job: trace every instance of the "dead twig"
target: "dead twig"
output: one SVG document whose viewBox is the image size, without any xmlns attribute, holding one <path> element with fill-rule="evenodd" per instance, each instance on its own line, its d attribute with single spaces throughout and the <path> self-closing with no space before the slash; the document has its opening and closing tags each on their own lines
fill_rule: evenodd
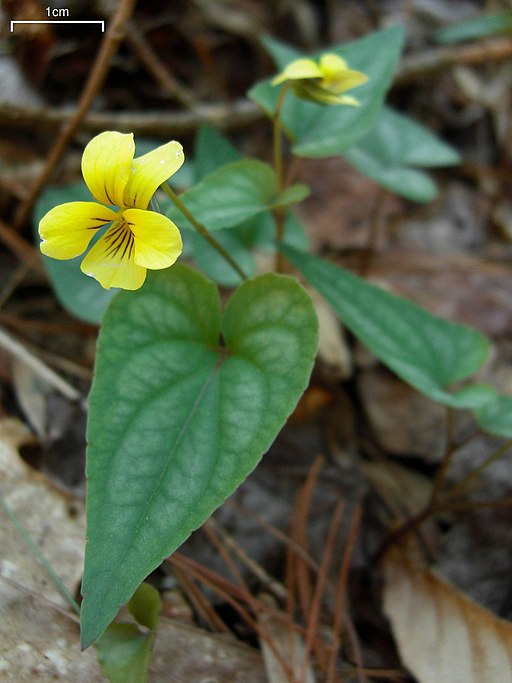
<svg viewBox="0 0 512 683">
<path fill-rule="evenodd" d="M 429 74 L 435 73 L 452 66 L 506 61 L 512 57 L 512 39 L 508 37 L 502 37 L 461 45 L 454 45 L 438 47 L 427 50 L 405 57 L 399 67 L 393 85 L 402 86 Z"/>
<path fill-rule="evenodd" d="M 263 118 L 263 112 L 255 103 L 242 99 L 228 104 L 202 104 L 193 111 L 95 112 L 90 112 L 81 120 L 81 129 L 91 133 L 112 129 L 143 135 L 155 135 L 161 137 L 169 137 L 193 132 L 202 123 L 207 123 L 220 129 L 230 129 L 243 127 Z M 54 130 L 69 122 L 73 114 L 71 112 L 56 108 L 22 107 L 6 104 L 0 104 L 0 126 L 14 128 L 33 128 L 37 130 Z"/>
<path fill-rule="evenodd" d="M 42 379 L 68 399 L 72 401 L 81 401 L 82 397 L 79 391 L 65 380 L 13 337 L 0 328 L 0 346 L 5 349 L 8 353 L 22 361 L 27 365 Z"/>
<path fill-rule="evenodd" d="M 126 37 L 126 41 L 138 58 L 161 88 L 164 93 L 172 97 L 186 107 L 192 110 L 196 109 L 198 102 L 192 93 L 177 80 L 169 69 L 162 62 L 146 38 L 143 32 L 131 21 Z"/>
</svg>

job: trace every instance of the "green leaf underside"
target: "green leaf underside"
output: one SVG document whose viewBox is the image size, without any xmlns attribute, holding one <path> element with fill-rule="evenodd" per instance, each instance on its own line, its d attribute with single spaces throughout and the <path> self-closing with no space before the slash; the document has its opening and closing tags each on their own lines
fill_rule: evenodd
<svg viewBox="0 0 512 683">
<path fill-rule="evenodd" d="M 432 399 L 454 407 L 473 408 L 488 402 L 493 393 L 481 389 L 469 391 L 467 387 L 453 394 L 448 389 L 452 384 L 466 378 L 478 370 L 488 356 L 490 346 L 486 337 L 474 329 L 436 317 L 407 299 L 393 295 L 339 267 L 332 265 L 317 257 L 283 246 L 282 250 L 289 260 L 309 281 L 330 304 L 343 322 L 381 361 L 405 381 Z"/>
<path fill-rule="evenodd" d="M 422 126 L 409 118 L 387 107 L 383 107 L 375 126 L 354 146 L 344 152 L 343 157 L 360 172 L 369 177 L 382 186 L 389 190 L 414 201 L 429 201 L 436 196 L 436 186 L 428 175 L 417 169 L 447 166 L 458 163 L 460 159 L 456 151 Z"/>
<path fill-rule="evenodd" d="M 477 410 L 475 414 L 477 420 L 482 429 L 488 432 L 508 439 L 512 438 L 512 396 L 508 396 L 500 395 Z"/>
<path fill-rule="evenodd" d="M 370 77 L 368 82 L 350 92 L 360 103 L 359 107 L 343 106 L 325 106 L 301 100 L 290 93 L 286 94 L 282 114 L 283 125 L 294 142 L 293 151 L 300 156 L 321 158 L 340 154 L 369 130 L 375 120 L 391 82 L 394 70 L 401 53 L 404 36 L 402 27 L 395 26 L 376 32 L 353 42 L 328 48 L 319 53 L 332 52 L 338 54 L 347 60 L 350 68 L 362 71 Z M 248 95 L 270 115 L 275 111 L 280 88 L 271 86 L 270 79 L 253 87 Z M 267 38 L 263 42 L 275 61 L 278 69 L 282 69 L 292 60 L 302 56 L 300 52 L 273 39 Z"/>
<path fill-rule="evenodd" d="M 84 647 L 95 641 L 143 579 L 186 539 L 243 481 L 272 442 L 307 385 L 317 345 L 317 321 L 310 299 L 294 278 L 269 274 L 247 281 L 237 290 L 221 315 L 217 288 L 205 277 L 180 264 L 167 271 L 149 274 L 145 287 L 133 293 L 121 293 L 107 310 L 99 341 L 96 373 L 91 394 L 88 433 L 88 538 L 83 586 L 82 637 Z M 221 329 L 226 348 L 218 349 Z"/>
<path fill-rule="evenodd" d="M 212 231 L 235 226 L 256 215 L 271 208 L 277 193 L 277 183 L 275 173 L 269 165 L 257 160 L 244 159 L 227 164 L 211 173 L 180 197 L 196 220 Z M 175 221 L 180 227 L 192 227 L 176 207 L 171 207 L 167 212 L 168 217 Z"/>
<path fill-rule="evenodd" d="M 89 323 L 99 323 L 109 302 L 118 290 L 114 289 L 109 291 L 105 290 L 94 278 L 87 277 L 80 269 L 80 265 L 86 254 L 70 260 L 58 260 L 42 255 L 43 265 L 49 277 L 57 297 L 64 308 L 74 316 Z M 35 240 L 38 248 L 40 241 L 38 230 L 38 226 L 41 219 L 49 210 L 60 204 L 73 201 L 94 201 L 85 184 L 81 182 L 63 187 L 50 187 L 44 191 L 35 206 L 33 217 Z"/>
</svg>

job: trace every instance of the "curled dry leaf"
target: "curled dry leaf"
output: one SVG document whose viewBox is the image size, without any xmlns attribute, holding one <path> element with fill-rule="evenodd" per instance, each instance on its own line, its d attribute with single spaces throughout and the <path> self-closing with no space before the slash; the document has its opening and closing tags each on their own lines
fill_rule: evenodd
<svg viewBox="0 0 512 683">
<path fill-rule="evenodd" d="M 417 566 L 399 554 L 390 553 L 384 563 L 384 610 L 391 622 L 392 629 L 402 661 L 420 683 L 509 683 L 512 679 L 512 623 L 499 618 L 475 602 L 427 568 Z"/>
</svg>

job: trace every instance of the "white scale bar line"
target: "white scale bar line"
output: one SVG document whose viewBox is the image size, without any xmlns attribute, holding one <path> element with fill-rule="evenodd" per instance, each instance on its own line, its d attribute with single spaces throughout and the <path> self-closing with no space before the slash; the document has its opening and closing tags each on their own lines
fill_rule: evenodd
<svg viewBox="0 0 512 683">
<path fill-rule="evenodd" d="M 10 21 L 10 32 L 14 32 L 14 25 L 17 24 L 101 24 L 102 32 L 105 32 L 105 20 L 65 20 L 61 21 L 55 20 L 36 20 L 32 21 L 24 20 L 17 20 L 15 21 Z"/>
</svg>

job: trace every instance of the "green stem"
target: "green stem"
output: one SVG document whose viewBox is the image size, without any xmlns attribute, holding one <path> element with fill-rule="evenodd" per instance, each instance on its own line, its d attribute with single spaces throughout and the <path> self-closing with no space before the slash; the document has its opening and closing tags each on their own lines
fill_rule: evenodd
<svg viewBox="0 0 512 683">
<path fill-rule="evenodd" d="M 453 456 L 456 450 L 453 440 L 454 416 L 453 409 L 448 405 L 446 415 L 446 443 L 444 456 L 436 477 L 429 502 L 430 505 L 434 504 L 437 500 L 445 480 L 447 472 Z"/>
<path fill-rule="evenodd" d="M 285 96 L 288 90 L 290 83 L 285 83 L 281 89 L 276 107 L 272 120 L 273 124 L 273 150 L 274 168 L 277 180 L 278 192 L 282 193 L 285 188 L 283 169 L 282 140 L 282 131 L 281 114 Z M 283 207 L 279 207 L 273 210 L 276 226 L 276 240 L 278 244 L 278 250 L 276 256 L 276 270 L 278 273 L 283 272 L 284 266 L 284 260 L 283 255 L 279 250 L 279 244 L 282 242 L 284 234 L 284 225 L 285 213 Z"/>
<path fill-rule="evenodd" d="M 163 183 L 161 188 L 198 232 L 229 264 L 237 273 L 242 280 L 247 280 L 247 275 L 225 249 L 215 239 L 201 223 L 197 221 L 179 197 L 167 183 Z"/>
<path fill-rule="evenodd" d="M 80 608 L 79 606 L 51 565 L 41 552 L 40 548 L 33 540 L 21 524 L 16 515 L 0 495 L 0 506 L 5 512 L 12 522 L 29 548 L 39 561 L 46 571 L 59 592 L 66 601 L 77 614 L 80 614 Z"/>
</svg>

